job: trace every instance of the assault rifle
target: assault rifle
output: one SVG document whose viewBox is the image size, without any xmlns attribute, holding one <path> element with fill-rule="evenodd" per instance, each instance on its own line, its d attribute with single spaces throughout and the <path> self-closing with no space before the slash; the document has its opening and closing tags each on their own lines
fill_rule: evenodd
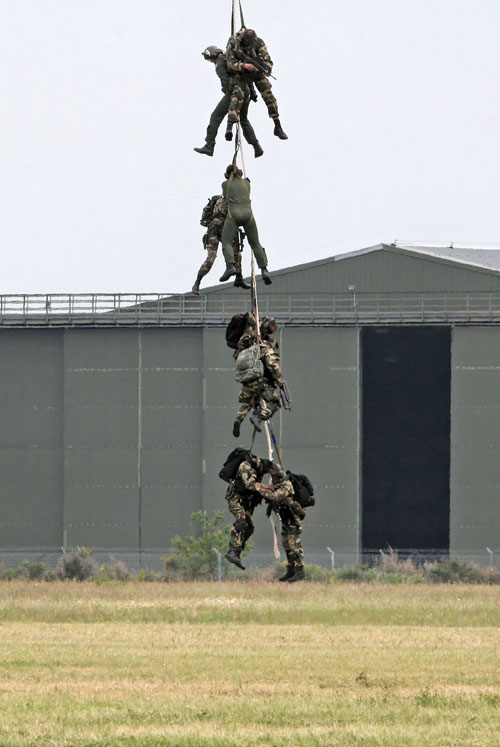
<svg viewBox="0 0 500 747">
<path fill-rule="evenodd" d="M 240 46 L 240 56 L 244 63 L 250 63 L 256 67 L 259 71 L 263 73 L 267 76 L 272 78 L 276 80 L 275 76 L 273 76 L 271 72 L 272 68 L 259 57 L 253 57 L 245 53 Z"/>
<path fill-rule="evenodd" d="M 292 410 L 292 401 L 289 388 L 287 384 L 284 380 L 280 389 L 280 395 L 282 402 L 284 410 Z"/>
<path fill-rule="evenodd" d="M 238 243 L 238 248 L 240 252 L 243 252 L 244 246 L 244 239 L 246 238 L 246 234 L 244 233 L 243 229 L 239 228 L 238 231 L 237 239 Z"/>
</svg>

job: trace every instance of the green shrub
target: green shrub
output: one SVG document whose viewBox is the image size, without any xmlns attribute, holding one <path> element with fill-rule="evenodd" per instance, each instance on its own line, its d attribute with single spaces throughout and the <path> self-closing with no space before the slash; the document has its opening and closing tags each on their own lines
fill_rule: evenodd
<svg viewBox="0 0 500 747">
<path fill-rule="evenodd" d="M 447 558 L 434 564 L 428 568 L 428 578 L 434 582 L 455 583 L 459 582 L 468 583 L 480 583 L 486 579 L 487 575 L 486 569 L 482 569 L 478 566 L 470 561 L 462 561 L 455 558 Z"/>
<path fill-rule="evenodd" d="M 74 551 L 67 552 L 59 561 L 58 568 L 58 576 L 64 579 L 73 579 L 79 581 L 84 581 L 96 577 L 99 573 L 99 567 L 92 555 L 92 551 L 84 547 Z"/>
<path fill-rule="evenodd" d="M 304 568 L 306 576 L 306 580 L 314 582 L 323 582 L 330 583 L 334 576 L 333 572 L 325 567 L 314 564 L 306 564 Z"/>
<path fill-rule="evenodd" d="M 140 569 L 137 574 L 135 580 L 139 582 L 155 582 L 162 581 L 163 579 L 162 575 L 150 569 Z"/>
<path fill-rule="evenodd" d="M 17 568 L 9 567 L 0 571 L 0 579 L 10 581 L 19 578 L 19 572 Z"/>
<path fill-rule="evenodd" d="M 185 538 L 176 535 L 172 542 L 171 553 L 168 557 L 163 558 L 166 580 L 174 580 L 215 579 L 217 571 L 217 556 L 213 549 L 216 549 L 223 554 L 227 550 L 231 528 L 224 525 L 224 513 L 217 511 L 210 519 L 203 510 L 191 514 L 191 521 L 194 527 L 194 534 Z M 229 564 L 223 558 L 222 562 L 225 573 L 227 573 Z"/>
<path fill-rule="evenodd" d="M 132 576 L 122 561 L 117 561 L 113 563 L 101 565 L 98 575 L 95 580 L 100 582 L 113 581 L 126 581 Z"/>
<path fill-rule="evenodd" d="M 44 563 L 39 561 L 32 561 L 24 560 L 19 569 L 19 577 L 25 578 L 31 580 L 39 580 L 43 578 L 46 570 L 46 567 Z"/>
</svg>

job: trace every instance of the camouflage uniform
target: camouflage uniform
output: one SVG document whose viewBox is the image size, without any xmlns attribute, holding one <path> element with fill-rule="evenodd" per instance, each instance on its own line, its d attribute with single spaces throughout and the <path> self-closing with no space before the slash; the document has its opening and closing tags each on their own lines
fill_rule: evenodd
<svg viewBox="0 0 500 747">
<path fill-rule="evenodd" d="M 304 555 L 301 541 L 302 527 L 301 519 L 305 519 L 306 511 L 293 499 L 294 491 L 291 481 L 282 473 L 278 488 L 272 489 L 263 486 L 256 492 L 267 501 L 276 506 L 281 522 L 281 536 L 283 548 L 286 554 L 288 566 L 290 570 L 303 567 L 304 561 Z"/>
<path fill-rule="evenodd" d="M 260 406 L 260 419 L 265 421 L 271 418 L 277 410 L 281 408 L 281 398 L 277 387 L 283 386 L 283 378 L 281 373 L 279 352 L 269 342 L 260 343 L 261 351 L 261 358 L 264 365 L 264 376 L 254 381 L 243 385 L 239 397 L 240 406 L 236 416 L 237 421 L 242 422 L 250 410 Z"/>
<path fill-rule="evenodd" d="M 228 213 L 224 225 L 221 238 L 224 256 L 226 264 L 234 264 L 235 260 L 233 246 L 233 242 L 238 230 L 238 226 L 243 226 L 259 268 L 263 269 L 267 267 L 267 258 L 266 253 L 259 240 L 257 226 L 252 212 L 250 196 L 250 182 L 235 173 L 232 180 L 226 180 L 222 185 L 222 192 L 228 203 Z"/>
<path fill-rule="evenodd" d="M 228 121 L 237 122 L 240 115 L 241 107 L 240 102 L 249 83 L 253 82 L 259 91 L 267 107 L 269 116 L 273 119 L 279 119 L 277 100 L 272 92 L 272 87 L 267 76 L 261 72 L 249 72 L 244 69 L 244 62 L 241 57 L 241 39 L 243 31 L 228 39 L 226 53 L 227 67 L 230 73 L 233 74 L 234 86 L 228 113 Z M 244 46 L 245 53 L 254 58 L 258 57 L 272 69 L 273 63 L 263 40 L 256 37 L 253 43 Z"/>
<path fill-rule="evenodd" d="M 227 204 L 223 197 L 219 197 L 213 209 L 213 216 L 203 237 L 203 243 L 207 251 L 207 257 L 199 269 L 197 278 L 198 282 L 210 271 L 216 258 L 218 249 L 219 242 L 221 241 L 222 231 L 227 214 Z M 237 276 L 241 276 L 241 252 L 239 249 L 238 236 L 236 235 L 233 241 L 233 248 L 235 259 L 235 268 Z"/>
<path fill-rule="evenodd" d="M 205 138 L 207 144 L 214 146 L 216 141 L 217 132 L 222 121 L 228 114 L 233 98 L 233 93 L 234 87 L 233 78 L 228 71 L 226 57 L 225 55 L 219 55 L 216 64 L 216 72 L 221 82 L 222 90 L 224 95 L 215 108 L 211 115 Z M 254 130 L 247 117 L 251 91 L 247 82 L 242 89 L 238 86 L 237 98 L 239 103 L 239 115 L 238 120 L 231 119 L 230 121 L 240 121 L 243 134 L 248 143 L 254 146 L 258 143 Z"/>
<path fill-rule="evenodd" d="M 254 509 L 262 500 L 255 490 L 255 483 L 261 480 L 264 474 L 267 461 L 255 457 L 253 463 L 245 460 L 240 464 L 235 479 L 229 483 L 226 495 L 229 510 L 236 520 L 231 528 L 230 546 L 239 550 L 243 550 L 248 540 L 254 531 L 252 517 Z"/>
</svg>

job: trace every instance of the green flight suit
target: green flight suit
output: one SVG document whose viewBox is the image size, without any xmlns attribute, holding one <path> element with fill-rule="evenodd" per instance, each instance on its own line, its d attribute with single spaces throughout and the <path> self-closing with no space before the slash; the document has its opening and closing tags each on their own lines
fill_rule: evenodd
<svg viewBox="0 0 500 747">
<path fill-rule="evenodd" d="M 233 84 L 227 68 L 225 55 L 220 55 L 215 65 L 217 74 L 221 82 L 222 90 L 224 94 L 211 115 L 205 138 L 206 143 L 210 145 L 215 145 L 217 134 L 221 123 L 228 113 L 229 107 L 233 98 L 232 94 Z M 243 90 L 244 97 L 241 104 L 240 115 L 240 122 L 243 134 L 248 143 L 253 146 L 258 143 L 254 130 L 248 119 L 248 109 L 250 101 L 250 91 L 247 85 Z"/>
<path fill-rule="evenodd" d="M 260 269 L 267 267 L 268 262 L 265 250 L 260 243 L 257 226 L 252 212 L 250 196 L 250 180 L 235 174 L 229 186 L 229 179 L 222 183 L 222 192 L 228 204 L 228 214 L 224 223 L 221 239 L 225 262 L 234 264 L 235 258 L 232 244 L 239 226 L 243 226 L 258 265 Z"/>
</svg>

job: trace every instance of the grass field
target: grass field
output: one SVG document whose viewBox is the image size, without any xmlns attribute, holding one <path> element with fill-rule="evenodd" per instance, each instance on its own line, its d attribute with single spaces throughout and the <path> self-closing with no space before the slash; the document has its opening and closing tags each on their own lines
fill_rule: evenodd
<svg viewBox="0 0 500 747">
<path fill-rule="evenodd" d="M 198 583 L 187 584 L 39 583 L 17 581 L 0 583 L 0 745 L 72 745 L 374 745 L 477 745 L 481 747 L 500 745 L 500 590 L 499 586 L 365 584 L 361 585 Z"/>
</svg>

